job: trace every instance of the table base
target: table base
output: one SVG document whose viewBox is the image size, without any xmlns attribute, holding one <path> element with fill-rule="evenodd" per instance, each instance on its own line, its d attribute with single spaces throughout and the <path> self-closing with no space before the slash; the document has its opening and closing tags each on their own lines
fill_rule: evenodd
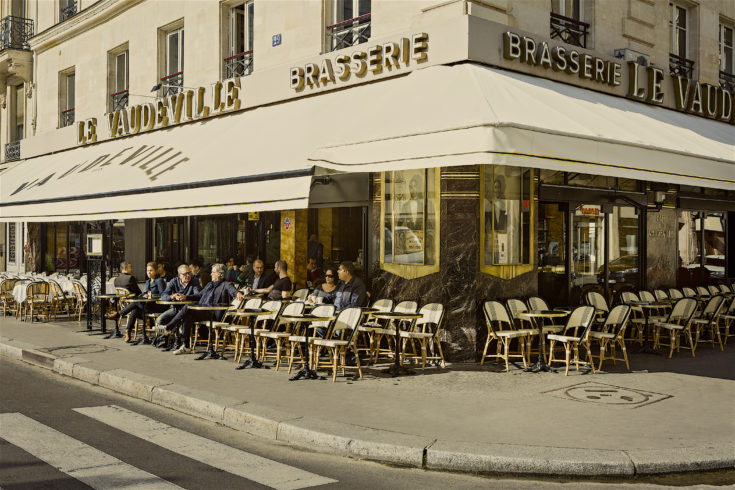
<svg viewBox="0 0 735 490">
<path fill-rule="evenodd" d="M 86 333 L 90 335 L 101 335 L 109 333 L 107 330 L 103 330 L 99 328 L 87 329 L 86 328 L 82 330 L 74 331 L 77 333 Z"/>
<path fill-rule="evenodd" d="M 256 359 L 249 359 L 240 365 L 235 368 L 236 370 L 240 370 L 248 368 L 248 367 L 258 369 L 269 369 L 269 367 L 264 365 L 263 363 Z"/>
<path fill-rule="evenodd" d="M 303 368 L 294 376 L 288 379 L 291 381 L 296 381 L 302 379 L 323 380 L 327 379 L 325 377 L 318 375 L 318 373 L 314 371 L 309 368 Z"/>
<path fill-rule="evenodd" d="M 388 374 L 394 377 L 402 375 L 412 375 L 417 374 L 413 370 L 399 365 L 393 364 L 388 368 L 382 371 L 384 374 Z"/>
<path fill-rule="evenodd" d="M 524 372 L 547 372 L 556 373 L 557 371 L 543 361 L 539 359 L 536 363 L 524 369 Z"/>
<path fill-rule="evenodd" d="M 212 351 L 206 351 L 199 356 L 194 359 L 196 360 L 200 360 L 211 359 L 216 360 L 218 359 L 223 360 L 227 360 L 227 357 L 216 352 Z"/>
<path fill-rule="evenodd" d="M 648 354 L 659 355 L 659 352 L 649 345 L 647 341 L 646 341 L 642 347 L 633 353 L 638 354 Z"/>
</svg>

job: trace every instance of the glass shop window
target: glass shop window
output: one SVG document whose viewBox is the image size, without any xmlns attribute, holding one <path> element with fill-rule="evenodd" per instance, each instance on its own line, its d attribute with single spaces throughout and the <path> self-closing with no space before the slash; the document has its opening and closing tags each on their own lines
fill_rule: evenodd
<svg viewBox="0 0 735 490">
<path fill-rule="evenodd" d="M 384 269 L 405 277 L 415 277 L 437 271 L 439 262 L 438 252 L 439 226 L 439 169 L 420 169 L 388 172 L 383 173 L 382 192 L 382 202 L 383 234 L 381 244 L 381 264 Z M 412 267 L 410 271 L 405 266 Z"/>
<path fill-rule="evenodd" d="M 533 189 L 533 169 L 505 166 L 485 166 L 482 173 L 481 227 L 482 241 L 482 266 L 501 266 L 523 264 L 531 264 L 531 235 Z"/>
</svg>

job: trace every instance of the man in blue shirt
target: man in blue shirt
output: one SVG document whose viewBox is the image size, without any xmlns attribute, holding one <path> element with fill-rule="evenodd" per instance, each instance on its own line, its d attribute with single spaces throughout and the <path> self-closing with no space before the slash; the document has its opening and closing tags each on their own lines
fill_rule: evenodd
<svg viewBox="0 0 735 490">
<path fill-rule="evenodd" d="M 188 298 L 198 300 L 198 306 L 208 306 L 228 304 L 236 297 L 242 301 L 243 295 L 232 284 L 224 279 L 226 268 L 224 264 L 219 263 L 212 266 L 211 281 L 199 292 L 192 295 Z M 193 352 L 193 348 L 187 346 L 192 328 L 197 321 L 209 321 L 211 312 L 205 311 L 192 310 L 185 306 L 165 325 L 169 330 L 175 327 L 180 321 L 183 325 L 182 339 L 174 354 L 188 354 Z M 216 321 L 220 320 L 224 314 L 224 311 L 217 311 L 214 316 Z"/>
<path fill-rule="evenodd" d="M 197 277 L 193 277 L 189 265 L 183 264 L 177 268 L 178 276 L 169 282 L 161 296 L 161 300 L 166 301 L 184 301 L 200 292 L 199 281 Z M 164 326 L 177 314 L 177 309 L 173 306 L 158 316 L 156 322 L 160 329 L 166 330 Z M 168 349 L 173 348 L 173 343 Z"/>
</svg>

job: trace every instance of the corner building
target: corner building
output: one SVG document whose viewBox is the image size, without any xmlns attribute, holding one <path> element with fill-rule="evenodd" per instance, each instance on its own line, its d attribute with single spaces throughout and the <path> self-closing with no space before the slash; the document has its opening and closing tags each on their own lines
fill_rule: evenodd
<svg viewBox="0 0 735 490">
<path fill-rule="evenodd" d="M 622 291 L 729 282 L 735 275 L 732 259 L 735 211 L 734 4 L 729 2 L 550 0 L 402 1 L 328 0 L 297 2 L 255 0 L 247 2 L 123 0 L 34 2 L 3 0 L 0 61 L 0 142 L 4 148 L 0 176 L 3 265 L 9 271 L 41 270 L 77 274 L 86 272 L 86 235 L 100 232 L 105 238 L 105 263 L 112 274 L 123 257 L 141 272 L 147 259 L 164 258 L 172 264 L 202 256 L 207 263 L 255 254 L 270 264 L 283 257 L 297 286 L 304 285 L 308 238 L 316 233 L 327 261 L 354 260 L 374 297 L 445 304 L 444 351 L 451 360 L 474 360 L 485 333 L 481 301 L 540 295 L 554 305 L 578 305 L 587 290 L 598 290 L 612 300 Z"/>
</svg>

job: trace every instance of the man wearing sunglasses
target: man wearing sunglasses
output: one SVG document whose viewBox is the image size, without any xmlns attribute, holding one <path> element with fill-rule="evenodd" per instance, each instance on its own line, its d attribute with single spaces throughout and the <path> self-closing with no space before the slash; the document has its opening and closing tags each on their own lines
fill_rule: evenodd
<svg viewBox="0 0 735 490">
<path fill-rule="evenodd" d="M 193 276 L 189 266 L 184 263 L 177 268 L 178 276 L 170 281 L 161 296 L 161 300 L 166 301 L 184 301 L 189 297 L 200 293 L 200 286 L 198 278 Z M 175 315 L 178 311 L 172 306 L 158 317 L 156 321 L 159 330 L 165 330 L 165 326 Z M 165 348 L 165 344 L 159 346 Z"/>
</svg>

